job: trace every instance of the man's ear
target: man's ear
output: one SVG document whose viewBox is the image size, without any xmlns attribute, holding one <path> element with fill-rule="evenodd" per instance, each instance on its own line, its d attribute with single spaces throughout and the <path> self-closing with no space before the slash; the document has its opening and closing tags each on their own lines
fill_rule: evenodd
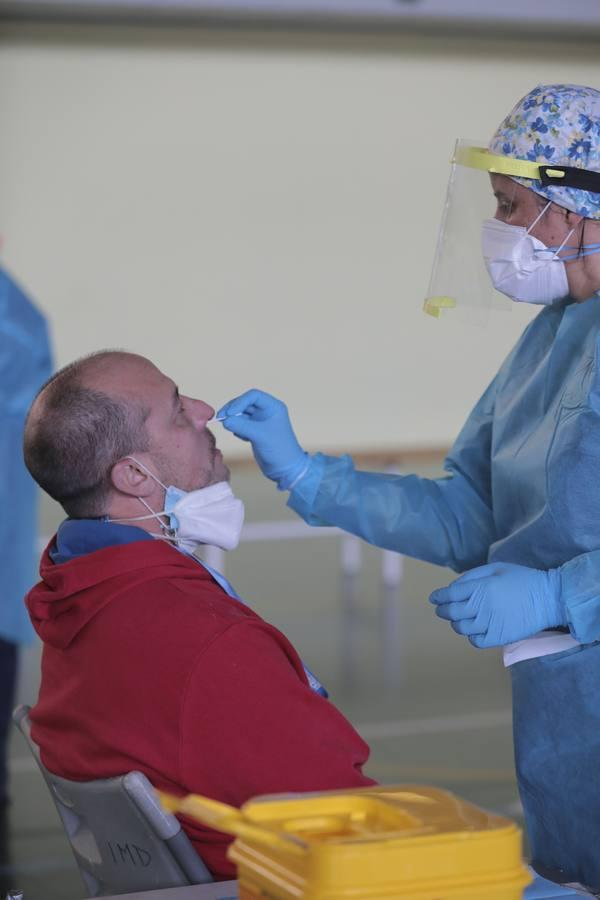
<svg viewBox="0 0 600 900">
<path fill-rule="evenodd" d="M 111 471 L 111 482 L 113 487 L 121 493 L 129 496 L 140 497 L 145 497 L 153 493 L 155 489 L 155 484 L 152 478 L 137 465 L 133 459 L 125 458 L 118 461 L 113 467 Z"/>
</svg>

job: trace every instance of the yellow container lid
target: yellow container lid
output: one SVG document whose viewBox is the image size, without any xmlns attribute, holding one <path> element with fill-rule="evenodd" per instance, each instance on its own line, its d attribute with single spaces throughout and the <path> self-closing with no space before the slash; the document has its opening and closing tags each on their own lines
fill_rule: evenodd
<svg viewBox="0 0 600 900">
<path fill-rule="evenodd" d="M 345 900 L 349 898 L 465 898 L 493 897 L 502 900 L 518 899 L 531 878 L 521 859 L 521 830 L 509 820 L 484 811 L 444 790 L 418 785 L 403 785 L 395 787 L 376 787 L 347 791 L 339 791 L 259 797 L 248 802 L 239 811 L 218 802 L 192 796 L 168 805 L 170 809 L 188 814 L 215 828 L 238 836 L 228 854 L 238 866 L 242 896 L 266 896 L 290 900 L 301 897 L 314 900 Z"/>
</svg>

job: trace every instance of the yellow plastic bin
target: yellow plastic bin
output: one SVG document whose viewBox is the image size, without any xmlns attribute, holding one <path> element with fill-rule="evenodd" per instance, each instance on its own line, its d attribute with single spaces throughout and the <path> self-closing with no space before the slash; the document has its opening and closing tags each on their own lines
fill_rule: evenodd
<svg viewBox="0 0 600 900">
<path fill-rule="evenodd" d="M 394 787 L 271 796 L 252 799 L 241 810 L 195 795 L 179 799 L 162 797 L 169 810 L 184 813 L 218 830 L 237 835 L 228 856 L 237 864 L 241 899 L 272 898 L 278 900 L 340 900 L 408 898 L 412 900 L 519 900 L 531 878 L 521 858 L 521 831 L 512 821 L 488 813 L 446 791 L 420 785 L 405 785 Z"/>
</svg>

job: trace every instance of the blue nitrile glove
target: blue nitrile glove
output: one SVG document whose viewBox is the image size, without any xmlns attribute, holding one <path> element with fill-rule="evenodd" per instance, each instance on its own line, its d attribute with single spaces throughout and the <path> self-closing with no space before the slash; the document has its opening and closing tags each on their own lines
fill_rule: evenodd
<svg viewBox="0 0 600 900">
<path fill-rule="evenodd" d="M 308 468 L 309 460 L 308 454 L 300 447 L 291 425 L 286 405 L 275 397 L 263 391 L 253 389 L 226 403 L 216 414 L 216 418 L 221 420 L 224 427 L 240 438 L 251 442 L 255 458 L 264 475 L 275 481 L 281 490 L 289 489 Z"/>
<path fill-rule="evenodd" d="M 529 637 L 541 631 L 566 624 L 566 613 L 560 597 L 561 583 L 559 571 L 555 569 L 544 571 L 508 563 L 493 563 L 470 570 L 448 586 L 434 591 L 429 600 L 437 606 L 436 612 L 439 617 L 449 620 L 454 631 L 467 637 L 475 647 L 482 648 L 501 646 Z"/>
</svg>

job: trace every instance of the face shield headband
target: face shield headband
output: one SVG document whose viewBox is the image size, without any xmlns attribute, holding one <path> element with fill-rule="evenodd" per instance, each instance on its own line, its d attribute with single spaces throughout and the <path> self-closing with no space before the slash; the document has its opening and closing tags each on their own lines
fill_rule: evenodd
<svg viewBox="0 0 600 900">
<path fill-rule="evenodd" d="M 429 287 L 423 309 L 429 315 L 439 319 L 444 310 L 468 310 L 469 321 L 485 318 L 490 309 L 507 310 L 511 308 L 496 284 L 496 292 L 490 282 L 489 270 L 480 254 L 473 251 L 481 245 L 481 231 L 483 222 L 490 222 L 494 216 L 493 200 L 488 180 L 481 177 L 483 173 L 527 180 L 535 192 L 536 186 L 571 187 L 600 193 L 600 172 L 560 165 L 543 165 L 539 163 L 491 153 L 484 147 L 462 140 L 456 145 Z M 535 257 L 539 266 L 543 258 L 553 257 L 553 269 L 557 263 L 556 255 L 564 248 L 560 247 L 545 248 L 538 242 Z M 576 253 L 562 256 L 562 263 L 598 252 L 598 245 L 582 246 Z M 554 202 L 560 204 L 558 196 Z"/>
</svg>

